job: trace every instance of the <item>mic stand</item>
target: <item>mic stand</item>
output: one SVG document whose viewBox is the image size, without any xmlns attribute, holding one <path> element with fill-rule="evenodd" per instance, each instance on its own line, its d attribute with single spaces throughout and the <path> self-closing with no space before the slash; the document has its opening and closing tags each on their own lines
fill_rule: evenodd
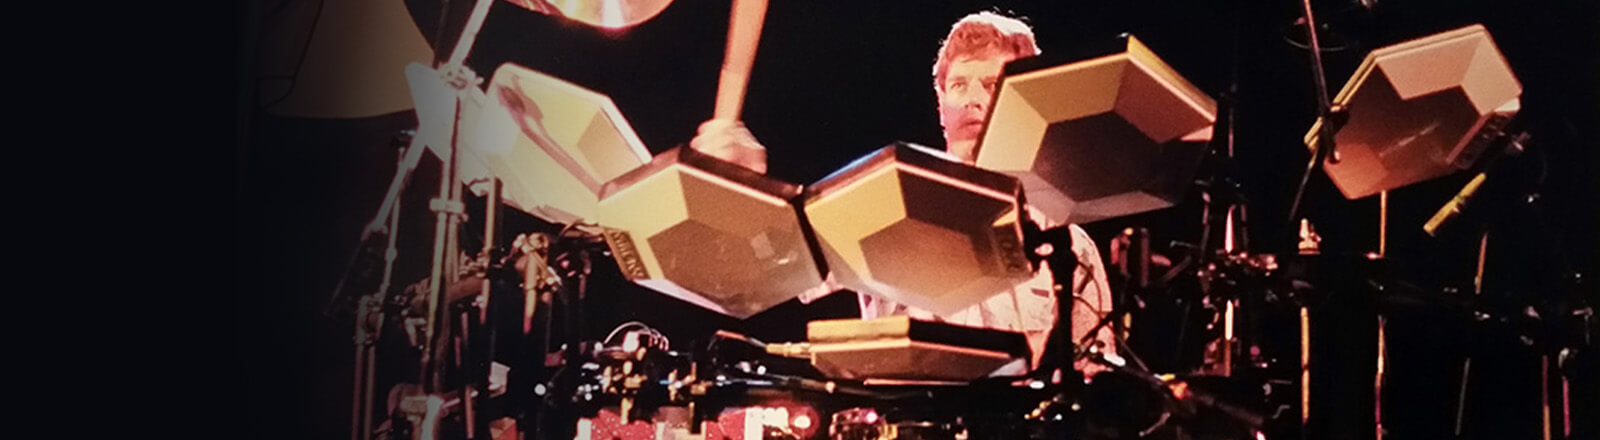
<svg viewBox="0 0 1600 440">
<path fill-rule="evenodd" d="M 1318 134 L 1311 157 L 1304 170 L 1291 205 L 1288 220 L 1289 224 L 1294 224 L 1298 216 L 1302 199 L 1310 177 L 1319 164 L 1325 159 L 1333 163 L 1339 163 L 1339 158 L 1334 151 L 1336 144 L 1333 137 L 1348 119 L 1348 111 L 1343 106 L 1335 107 L 1331 104 L 1329 97 L 1322 60 L 1322 51 L 1317 33 L 1317 28 L 1310 0 L 1300 0 L 1309 43 L 1311 73 L 1317 94 L 1318 103 Z"/>
<path fill-rule="evenodd" d="M 1037 371 L 1051 371 L 1057 369 L 1071 371 L 1073 367 L 1072 357 L 1065 355 L 1074 351 L 1062 344 L 1072 344 L 1071 325 L 1072 309 L 1076 306 L 1072 296 L 1073 276 L 1078 262 L 1072 250 L 1073 240 L 1068 224 L 1043 231 L 1038 224 L 1029 219 L 1023 221 L 1024 248 L 1030 250 L 1027 256 L 1036 270 L 1042 262 L 1051 269 L 1053 294 L 1057 297 L 1056 323 L 1047 339 Z"/>
<path fill-rule="evenodd" d="M 1036 222 L 1023 221 L 1024 247 L 1031 250 L 1027 256 L 1036 268 L 1042 262 L 1051 269 L 1053 290 L 1057 298 L 1056 323 L 1047 340 L 1040 364 L 1036 371 L 1073 370 L 1076 361 L 1082 359 L 1092 346 L 1090 342 L 1098 332 L 1128 313 L 1132 309 L 1133 301 L 1125 300 L 1113 306 L 1113 310 L 1099 320 L 1093 328 L 1077 341 L 1073 341 L 1071 319 L 1076 300 L 1072 298 L 1073 276 L 1079 263 L 1072 249 L 1074 240 L 1071 234 L 1070 225 L 1063 225 L 1043 231 Z M 1131 356 L 1142 365 L 1138 358 L 1130 352 Z"/>
</svg>

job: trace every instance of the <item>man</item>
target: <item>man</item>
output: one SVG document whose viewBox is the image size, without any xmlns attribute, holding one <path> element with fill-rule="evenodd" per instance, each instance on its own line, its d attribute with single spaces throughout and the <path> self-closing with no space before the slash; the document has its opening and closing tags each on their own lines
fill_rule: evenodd
<svg viewBox="0 0 1600 440">
<path fill-rule="evenodd" d="M 971 165 L 976 159 L 976 144 L 986 121 L 993 94 L 1005 63 L 1015 59 L 1040 54 L 1030 28 L 1019 20 L 988 12 L 978 12 L 956 21 L 940 49 L 933 67 L 934 88 L 939 104 L 939 115 L 946 142 L 946 151 L 955 159 Z M 1042 267 L 1029 282 L 956 313 L 943 316 L 865 295 L 858 295 L 863 319 L 901 315 L 956 324 L 1022 332 L 1027 336 L 1034 353 L 1033 365 L 1037 365 L 1054 322 L 1059 299 L 1052 288 L 1052 276 L 1048 267 Z M 1071 319 L 1073 342 L 1081 339 L 1111 308 L 1112 301 L 1102 260 L 1091 238 L 1078 225 L 1068 225 L 1073 239 L 1072 251 L 1078 262 L 1070 286 L 1063 286 L 1075 303 Z M 738 121 L 714 120 L 702 124 L 696 137 L 690 142 L 691 147 L 760 172 L 766 172 L 765 150 Z M 1104 351 L 1115 352 L 1110 330 L 1103 330 L 1094 338 Z M 801 297 L 805 302 L 840 289 L 830 281 L 828 286 Z M 1059 226 L 1059 220 L 1046 219 L 1030 207 L 1030 216 L 1044 228 Z M 1101 370 L 1099 366 L 1082 360 L 1075 367 L 1091 376 Z"/>
</svg>

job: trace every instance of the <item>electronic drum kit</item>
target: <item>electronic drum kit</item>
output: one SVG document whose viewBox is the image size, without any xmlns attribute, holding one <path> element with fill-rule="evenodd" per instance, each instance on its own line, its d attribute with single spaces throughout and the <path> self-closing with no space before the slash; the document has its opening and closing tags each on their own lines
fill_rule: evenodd
<svg viewBox="0 0 1600 440">
<path fill-rule="evenodd" d="M 1213 138 L 1218 106 L 1134 36 L 1124 35 L 1091 55 L 1025 58 L 1006 65 L 973 165 L 919 145 L 898 143 L 875 150 L 809 186 L 784 182 L 685 147 L 651 156 L 609 97 L 515 63 L 498 67 L 485 86 L 458 62 L 475 31 L 470 25 L 454 61 L 408 69 L 421 127 L 400 173 L 407 173 L 422 150 L 433 150 L 451 169 L 434 204 L 444 248 L 464 213 L 455 181 L 489 200 L 485 250 L 475 257 L 436 253 L 434 276 L 400 300 L 369 294 L 360 307 L 353 440 L 377 437 L 556 438 L 690 439 L 1265 438 L 1275 424 L 1305 422 L 1304 400 L 1305 341 L 1273 341 L 1239 317 L 1304 314 L 1318 262 L 1315 232 L 1302 231 L 1302 255 L 1260 255 L 1230 246 L 1199 251 L 1198 275 L 1215 301 L 1227 304 L 1228 333 L 1212 340 L 1208 371 L 1157 375 L 1123 347 L 1122 357 L 1083 345 L 1031 369 L 1029 346 L 1020 333 L 896 317 L 811 321 L 804 342 L 770 343 L 723 331 L 707 346 L 683 350 L 646 325 L 630 322 L 603 341 L 572 340 L 559 326 L 582 322 L 582 296 L 593 259 L 612 258 L 625 278 L 658 293 L 734 318 L 745 319 L 832 283 L 861 294 L 947 315 L 1028 281 L 1040 266 L 1058 264 L 1070 244 L 1035 221 L 1030 208 L 1062 224 L 1091 222 L 1174 206 L 1189 192 Z M 1322 166 L 1347 198 L 1363 197 L 1471 167 L 1506 137 L 1499 129 L 1517 112 L 1520 88 L 1486 30 L 1472 26 L 1373 51 L 1305 139 L 1311 149 L 1337 149 Z M 403 316 L 423 356 L 419 383 L 391 390 L 386 420 L 374 420 L 371 347 L 385 315 Z M 736 0 L 726 68 L 717 113 L 737 115 L 738 99 L 725 109 L 723 95 L 741 95 L 754 43 L 737 41 L 759 32 L 765 2 Z M 628 14 L 612 16 L 570 5 L 512 0 L 521 7 L 604 26 L 628 26 L 665 8 L 666 1 L 626 2 Z M 521 234 L 505 252 L 493 224 L 503 206 L 564 227 L 558 234 Z M 392 236 L 393 203 L 386 202 L 368 233 Z M 1087 382 L 1070 365 L 1087 358 L 1110 368 Z M 1339 122 L 1331 142 L 1319 142 L 1323 121 Z M 1363 276 L 1382 258 L 1355 258 Z M 1264 398 L 1260 382 L 1292 390 Z M 517 354 L 492 353 L 508 345 L 491 339 L 513 340 Z M 1268 379 L 1245 384 L 1251 370 Z M 1120 305 L 1102 326 L 1127 313 Z M 491 316 L 516 316 L 509 327 Z M 507 302 L 498 286 L 515 287 Z"/>
</svg>

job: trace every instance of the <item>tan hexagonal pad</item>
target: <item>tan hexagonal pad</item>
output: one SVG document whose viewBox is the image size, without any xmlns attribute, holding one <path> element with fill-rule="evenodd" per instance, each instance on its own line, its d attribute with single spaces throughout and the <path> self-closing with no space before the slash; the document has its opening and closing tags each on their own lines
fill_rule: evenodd
<svg viewBox="0 0 1600 440">
<path fill-rule="evenodd" d="M 470 146 L 463 158 L 463 179 L 477 178 L 480 173 L 496 177 L 504 181 L 504 196 L 507 204 L 551 222 L 569 223 L 582 219 L 594 220 L 600 190 L 604 183 L 646 163 L 650 155 L 620 112 L 607 96 L 525 67 L 508 63 L 498 68 L 490 82 L 482 113 L 464 122 L 463 141 Z"/>
<path fill-rule="evenodd" d="M 923 147 L 900 143 L 879 149 L 808 188 L 804 208 L 830 270 L 840 284 L 853 290 L 942 314 L 957 312 L 1027 280 L 1033 274 L 1022 248 L 1022 230 L 1019 221 L 1021 185 L 1014 178 L 956 162 Z"/>
<path fill-rule="evenodd" d="M 801 194 L 802 187 L 773 179 L 681 146 L 655 157 L 651 162 L 606 184 L 601 192 L 598 221 L 607 228 L 606 239 L 625 276 L 646 287 L 730 316 L 748 318 L 822 284 L 821 273 L 792 200 Z"/>
<path fill-rule="evenodd" d="M 1374 50 L 1365 59 L 1332 102 L 1349 110 L 1349 120 L 1334 136 L 1338 161 L 1328 160 L 1323 165 L 1330 178 L 1347 198 L 1354 199 L 1419 182 L 1471 167 L 1498 131 L 1519 111 L 1521 86 L 1485 28 L 1478 24 Z M 1321 121 L 1313 125 L 1304 141 L 1314 147 Z"/>
<path fill-rule="evenodd" d="M 1217 104 L 1185 80 L 1134 37 L 1124 36 L 1086 58 L 1042 56 L 1009 62 L 995 95 L 990 118 L 979 141 L 976 165 L 1015 176 L 1023 182 L 1029 204 L 1041 210 L 1049 218 L 1077 224 L 1167 207 L 1181 200 L 1211 137 Z"/>
</svg>

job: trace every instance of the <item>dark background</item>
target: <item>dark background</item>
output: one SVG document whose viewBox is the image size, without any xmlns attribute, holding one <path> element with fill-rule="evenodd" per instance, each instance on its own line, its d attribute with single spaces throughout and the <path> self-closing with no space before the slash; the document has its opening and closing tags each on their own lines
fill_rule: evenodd
<svg viewBox="0 0 1600 440">
<path fill-rule="evenodd" d="M 897 140 L 942 147 L 931 80 L 931 64 L 950 23 L 971 11 L 996 10 L 1027 17 L 1044 52 L 1064 51 L 1125 32 L 1134 34 L 1205 93 L 1237 106 L 1237 176 L 1249 201 L 1251 251 L 1290 254 L 1296 241 L 1286 213 L 1308 153 L 1298 141 L 1314 118 L 1314 92 L 1304 52 L 1285 42 L 1286 31 L 1299 13 L 1298 1 L 1138 1 L 1057 2 L 775 1 L 770 6 L 746 101 L 743 120 L 769 151 L 771 175 L 791 182 L 810 183 L 863 154 Z M 348 316 L 323 313 L 364 225 L 376 209 L 395 166 L 394 134 L 416 123 L 410 112 L 353 120 L 283 118 L 261 110 L 274 98 L 255 93 L 248 59 L 257 47 L 250 34 L 277 9 L 265 2 L 239 13 L 240 64 L 237 226 L 238 346 L 251 433 L 261 438 L 339 438 L 347 435 L 352 331 Z M 1518 176 L 1542 175 L 1543 224 L 1508 203 L 1497 205 L 1486 286 L 1499 303 L 1516 304 L 1553 296 L 1557 285 L 1544 281 L 1574 268 L 1596 277 L 1600 186 L 1600 9 L 1594 1 L 1386 1 L 1369 8 L 1350 1 L 1315 1 L 1320 22 L 1329 23 L 1346 48 L 1324 54 L 1331 95 L 1337 91 L 1368 50 L 1478 22 L 1486 26 L 1523 85 L 1521 126 L 1534 136 L 1529 160 L 1516 163 Z M 710 114 L 727 27 L 728 1 L 680 0 L 652 20 L 624 31 L 604 31 L 536 14 L 506 3 L 495 4 L 467 64 L 486 78 L 501 64 L 513 61 L 609 95 L 653 154 L 686 142 Z M 1433 310 L 1393 316 L 1390 350 L 1408 354 L 1392 361 L 1390 374 L 1408 378 L 1387 419 L 1395 438 L 1444 438 L 1452 427 L 1461 358 L 1475 355 L 1474 374 L 1492 378 L 1474 388 L 1466 435 L 1475 438 L 1532 438 L 1538 435 L 1538 356 L 1509 331 L 1470 333 Z M 603 269 L 593 289 L 593 338 L 626 320 L 643 319 L 679 342 L 702 339 L 718 327 L 746 332 L 767 340 L 799 340 L 809 319 L 855 316 L 854 298 L 838 294 L 806 306 L 792 301 L 741 323 L 619 281 Z M 1471 176 L 1459 173 L 1392 192 L 1388 255 L 1404 278 L 1427 291 L 1470 285 L 1477 243 L 1462 233 L 1435 240 L 1421 233 L 1421 224 Z M 1348 201 L 1318 172 L 1311 180 L 1303 213 L 1317 226 L 1327 254 L 1376 251 L 1377 197 Z M 437 166 L 423 167 L 403 205 L 408 207 L 397 285 L 425 277 L 433 222 L 423 206 L 436 188 Z M 1200 207 L 1197 191 L 1176 207 L 1086 226 L 1105 253 L 1107 239 L 1127 225 L 1149 227 L 1159 243 L 1198 240 Z M 436 2 L 411 0 L 405 3 L 430 40 L 441 9 Z M 1593 375 L 1572 387 L 1594 407 Z M 1236 71 L 1237 93 L 1228 92 Z"/>
</svg>

